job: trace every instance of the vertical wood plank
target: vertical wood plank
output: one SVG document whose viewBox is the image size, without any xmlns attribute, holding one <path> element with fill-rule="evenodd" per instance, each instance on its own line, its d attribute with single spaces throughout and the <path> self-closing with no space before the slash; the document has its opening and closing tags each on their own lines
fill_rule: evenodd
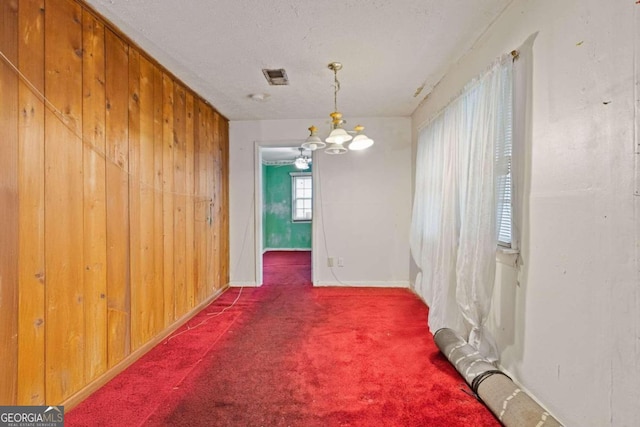
<svg viewBox="0 0 640 427">
<path fill-rule="evenodd" d="M 138 323 L 137 328 L 132 325 L 134 340 L 133 345 L 134 349 L 145 343 L 154 336 L 159 327 L 158 320 L 163 320 L 162 313 L 154 309 L 154 305 L 162 300 L 155 301 L 155 282 L 154 231 L 155 227 L 154 208 L 155 191 L 154 186 L 154 68 L 144 57 L 140 56 L 139 77 L 139 175 L 140 179 L 139 224 L 139 242 L 140 282 L 135 287 L 135 298 L 132 298 L 132 309 L 133 317 Z"/>
<path fill-rule="evenodd" d="M 11 66 L 0 58 L 0 132 L 2 136 L 0 147 L 0 219 L 0 234 L 2 238 L 0 242 L 0 345 L 4 356 L 0 368 L 0 402 L 15 404 L 17 395 L 18 351 L 18 261 L 19 241 L 18 228 L 19 224 L 18 187 L 18 76 Z M 0 2 L 0 49 L 14 66 L 18 65 L 18 2 L 14 0 Z"/>
<path fill-rule="evenodd" d="M 59 402 L 84 386 L 84 366 L 83 265 L 83 150 L 81 138 L 82 131 L 82 10 L 78 4 L 69 0 L 45 0 L 45 94 L 55 110 L 47 109 L 45 119 L 45 196 L 46 330 L 46 402 Z"/>
<path fill-rule="evenodd" d="M 205 156 L 206 196 L 209 202 L 207 208 L 207 222 L 206 235 L 207 239 L 206 260 L 206 277 L 207 295 L 213 295 L 215 288 L 215 283 L 214 276 L 215 272 L 214 245 L 214 191 L 215 179 L 213 167 L 214 133 L 214 127 L 215 113 L 211 107 L 207 106 L 206 113 L 206 135 Z"/>
<path fill-rule="evenodd" d="M 210 259 L 211 253 L 210 249 L 211 211 L 211 207 L 212 200 L 210 192 L 208 157 L 210 149 L 210 127 L 211 111 L 208 105 L 203 105 L 202 117 L 203 119 L 203 131 L 201 143 L 201 154 L 200 158 L 201 176 L 201 182 L 203 217 L 202 216 L 203 224 L 202 230 L 203 242 L 202 265 L 202 291 L 205 298 L 211 294 L 210 289 Z"/>
<path fill-rule="evenodd" d="M 186 262 L 187 307 L 189 310 L 195 307 L 195 261 L 194 257 L 195 247 L 194 235 L 195 233 L 195 187 L 194 168 L 195 164 L 194 153 L 194 97 L 191 92 L 187 92 L 186 101 L 186 192 L 187 196 L 186 203 L 186 252 L 185 256 Z"/>
<path fill-rule="evenodd" d="M 186 269 L 186 199 L 185 195 L 186 191 L 186 96 L 184 87 L 174 82 L 174 183 L 174 189 L 175 193 L 174 202 L 174 266 L 176 318 L 180 317 L 187 312 Z"/>
<path fill-rule="evenodd" d="M 221 269 L 222 267 L 220 249 L 221 229 L 221 200 L 222 178 L 220 167 L 221 161 L 221 155 L 220 132 L 222 119 L 218 113 L 213 111 L 213 132 L 210 168 L 211 178 L 211 191 L 213 200 L 212 215 L 212 273 L 213 289 L 217 290 L 221 288 Z"/>
<path fill-rule="evenodd" d="M 154 194 L 153 219 L 153 254 L 155 265 L 154 269 L 153 308 L 155 323 L 154 335 L 160 332 L 164 327 L 165 322 L 164 279 L 164 253 L 163 190 L 163 163 L 164 149 L 163 130 L 164 126 L 163 113 L 164 109 L 163 86 L 163 74 L 157 67 L 153 66 L 153 160 L 154 176 L 153 185 Z"/>
<path fill-rule="evenodd" d="M 105 37 L 106 69 L 105 73 L 106 99 L 106 150 L 107 156 L 106 179 L 107 203 L 107 288 L 108 324 L 108 366 L 112 367 L 130 353 L 130 312 L 129 227 L 128 171 L 129 165 L 128 148 L 128 47 L 112 31 L 106 30 Z"/>
<path fill-rule="evenodd" d="M 163 274 L 164 296 L 164 327 L 168 326 L 175 320 L 175 291 L 174 268 L 174 159 L 173 111 L 174 95 L 173 82 L 170 76 L 163 74 L 163 163 L 163 184 L 162 188 L 163 194 L 163 247 L 164 269 Z"/>
<path fill-rule="evenodd" d="M 85 373 L 86 381 L 91 381 L 107 370 L 107 276 L 106 195 L 105 128 L 105 53 L 104 25 L 88 12 L 83 12 L 83 121 L 84 201 L 84 283 L 85 305 L 84 313 L 85 335 Z"/>
<path fill-rule="evenodd" d="M 17 403 L 23 405 L 43 405 L 45 397 L 45 302 L 44 217 L 44 104 L 40 95 L 44 93 L 44 0 L 27 0 L 21 2 L 19 10 L 19 43 L 18 47 L 19 67 L 27 82 L 21 80 L 18 87 L 19 95 L 19 187 L 20 191 L 19 206 L 19 280 L 18 377 L 18 388 Z"/>
<path fill-rule="evenodd" d="M 129 212 L 130 230 L 129 237 L 130 257 L 129 264 L 130 274 L 131 308 L 131 347 L 133 351 L 144 343 L 145 315 L 144 301 L 146 300 L 146 293 L 148 288 L 143 285 L 141 259 L 142 261 L 141 228 L 141 192 L 140 169 L 140 56 L 136 49 L 129 48 L 129 126 L 128 130 L 129 142 Z"/>
<path fill-rule="evenodd" d="M 194 217 L 195 235 L 194 278 L 195 296 L 198 303 L 203 301 L 206 297 L 204 281 L 205 276 L 204 271 L 204 267 L 206 248 L 206 191 L 205 187 L 206 179 L 204 175 L 204 160 L 203 156 L 205 133 L 204 103 L 200 100 L 195 103 L 194 151 L 195 208 Z"/>
<path fill-rule="evenodd" d="M 222 251 L 223 261 L 222 278 L 224 287 L 230 283 L 230 267 L 231 265 L 229 243 L 229 122 L 225 119 L 222 124 L 222 138 L 221 142 L 222 148 L 222 169 L 221 173 L 223 178 L 222 217 Z"/>
</svg>

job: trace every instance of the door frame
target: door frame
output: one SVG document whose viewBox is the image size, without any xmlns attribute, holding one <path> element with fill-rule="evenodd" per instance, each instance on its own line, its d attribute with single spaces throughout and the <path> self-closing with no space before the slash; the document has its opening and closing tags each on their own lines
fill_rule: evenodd
<svg viewBox="0 0 640 427">
<path fill-rule="evenodd" d="M 293 147 L 300 147 L 300 140 L 264 140 L 254 142 L 254 239 L 255 245 L 254 250 L 256 287 L 262 286 L 263 282 L 263 264 L 262 260 L 263 252 L 263 192 L 262 171 L 262 152 L 264 148 Z M 315 152 L 311 152 L 311 156 L 313 160 L 312 177 L 312 185 L 313 189 L 312 196 L 312 209 L 313 211 L 311 239 L 312 265 L 311 264 L 312 281 L 315 285 L 316 280 L 315 275 L 317 270 L 315 265 L 316 261 L 315 256 L 317 242 L 314 238 L 316 235 L 316 193 L 315 189 L 317 173 L 317 166 Z"/>
</svg>

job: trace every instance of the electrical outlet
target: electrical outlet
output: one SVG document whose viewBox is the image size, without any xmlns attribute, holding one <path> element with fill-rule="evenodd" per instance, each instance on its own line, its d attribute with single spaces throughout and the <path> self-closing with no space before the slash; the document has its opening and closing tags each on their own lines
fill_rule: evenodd
<svg viewBox="0 0 640 427">
<path fill-rule="evenodd" d="M 332 257 L 328 257 L 327 262 L 328 267 L 333 267 L 334 265 L 334 258 Z"/>
<path fill-rule="evenodd" d="M 339 257 L 337 261 L 338 268 L 339 267 L 344 267 L 344 258 L 340 257 Z"/>
</svg>

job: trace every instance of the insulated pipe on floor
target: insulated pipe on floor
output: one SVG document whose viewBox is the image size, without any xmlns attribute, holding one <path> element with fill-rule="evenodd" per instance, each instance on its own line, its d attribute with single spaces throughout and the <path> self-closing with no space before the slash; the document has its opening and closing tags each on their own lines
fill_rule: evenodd
<svg viewBox="0 0 640 427">
<path fill-rule="evenodd" d="M 468 343 L 454 331 L 448 328 L 442 328 L 433 335 L 436 344 L 440 350 L 462 376 L 473 391 L 505 427 L 561 427 L 561 424 L 542 407 L 516 385 L 509 377 L 481 356 L 478 351 Z"/>
</svg>

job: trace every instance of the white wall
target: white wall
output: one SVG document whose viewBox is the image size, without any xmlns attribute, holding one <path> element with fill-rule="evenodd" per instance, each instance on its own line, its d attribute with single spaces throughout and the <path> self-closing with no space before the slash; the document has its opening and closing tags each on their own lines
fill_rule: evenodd
<svg viewBox="0 0 640 427">
<path fill-rule="evenodd" d="M 634 87 L 639 81 L 637 74 L 639 7 L 634 1 L 610 0 L 515 0 L 478 42 L 451 70 L 413 115 L 414 146 L 416 129 L 458 93 L 464 84 L 488 66 L 493 59 L 520 46 L 532 33 L 539 32 L 533 46 L 533 78 L 532 123 L 525 194 L 525 215 L 522 254 L 523 264 L 517 271 L 500 263 L 489 327 L 499 342 L 502 366 L 566 426 L 640 426 L 640 326 L 638 256 L 638 204 L 635 191 L 634 146 L 638 142 L 633 129 L 638 117 L 634 110 Z"/>
<path fill-rule="evenodd" d="M 375 140 L 374 146 L 365 151 L 333 156 L 320 152 L 314 154 L 313 168 L 315 191 L 313 248 L 315 261 L 314 281 L 316 285 L 338 285 L 337 279 L 344 284 L 356 286 L 409 286 L 409 258 L 408 239 L 411 199 L 411 118 L 347 118 L 350 124 L 361 123 L 366 127 L 366 134 Z M 305 130 L 314 122 L 320 128 L 328 119 L 310 119 L 306 120 L 230 121 L 230 239 L 231 285 L 256 285 L 255 257 L 254 190 L 254 147 L 256 142 L 276 146 L 280 140 L 288 145 L 293 139 L 303 141 L 309 133 Z M 327 266 L 327 256 L 344 258 L 344 267 L 334 267 L 333 272 Z"/>
</svg>

